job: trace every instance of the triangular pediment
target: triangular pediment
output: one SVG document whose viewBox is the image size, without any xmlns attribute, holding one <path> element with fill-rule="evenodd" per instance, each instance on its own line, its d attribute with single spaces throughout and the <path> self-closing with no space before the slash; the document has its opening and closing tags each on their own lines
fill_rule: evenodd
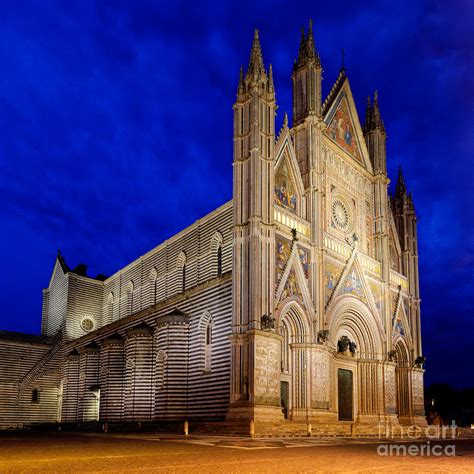
<svg viewBox="0 0 474 474">
<path fill-rule="evenodd" d="M 276 302 L 282 301 L 291 298 L 297 298 L 301 300 L 307 308 L 312 308 L 311 298 L 308 285 L 309 273 L 309 252 L 295 243 L 285 239 L 277 238 L 277 259 Z M 289 247 L 290 253 L 286 259 Z"/>
<path fill-rule="evenodd" d="M 275 166 L 275 178 L 274 199 L 276 204 L 288 210 L 293 213 L 297 214 L 301 214 L 301 201 L 304 189 L 293 145 L 289 133 L 285 133 L 284 137 L 278 144 L 278 149 L 276 153 Z"/>
<path fill-rule="evenodd" d="M 346 295 L 353 296 L 362 301 L 365 305 L 371 309 L 374 315 L 380 315 L 380 310 L 377 306 L 376 301 L 373 294 L 358 258 L 357 251 L 354 249 L 353 253 L 342 273 L 339 277 L 335 287 L 326 305 L 327 309 L 337 299 Z M 379 324 L 381 320 L 377 319 L 377 323 Z"/>
<path fill-rule="evenodd" d="M 372 172 L 372 168 L 359 119 L 353 98 L 347 78 L 346 77 L 338 93 L 333 99 L 332 104 L 328 104 L 324 120 L 326 124 L 325 134 L 330 140 L 362 166 Z"/>
<path fill-rule="evenodd" d="M 405 305 L 406 303 L 404 298 L 400 296 L 399 300 L 398 305 L 392 319 L 392 336 L 394 340 L 399 336 L 404 337 L 409 340 L 411 340 L 411 334 L 408 322 L 408 319 Z"/>
<path fill-rule="evenodd" d="M 344 294 L 347 295 L 349 294 L 355 296 L 362 301 L 367 304 L 368 300 L 367 296 L 368 296 L 363 284 L 363 275 L 360 273 L 355 264 L 354 263 L 345 276 L 341 283 L 336 296 Z"/>
</svg>

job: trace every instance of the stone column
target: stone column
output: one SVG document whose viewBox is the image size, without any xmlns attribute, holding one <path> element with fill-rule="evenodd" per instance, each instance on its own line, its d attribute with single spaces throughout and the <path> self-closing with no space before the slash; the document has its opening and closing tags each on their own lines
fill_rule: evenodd
<svg viewBox="0 0 474 474">
<path fill-rule="evenodd" d="M 100 375 L 99 375 L 101 391 L 100 392 L 100 419 L 106 421 L 117 421 L 122 418 L 123 408 L 123 392 L 124 360 L 124 340 L 120 335 L 115 334 L 102 341 L 100 355 Z"/>
<path fill-rule="evenodd" d="M 79 394 L 78 421 L 97 421 L 99 417 L 99 399 L 100 395 L 99 380 L 99 356 L 100 348 L 94 341 L 80 350 L 80 364 L 79 387 Z"/>
<path fill-rule="evenodd" d="M 157 326 L 155 332 L 155 373 L 154 377 L 156 390 L 155 405 L 155 419 L 177 420 L 186 419 L 188 415 L 189 382 L 188 378 L 189 336 L 189 316 L 176 308 L 170 313 L 157 318 Z"/>
<path fill-rule="evenodd" d="M 148 421 L 152 419 L 153 413 L 153 396 L 154 392 L 153 377 L 153 329 L 144 322 L 128 331 L 125 343 L 125 375 L 124 398 L 124 420 Z"/>
<path fill-rule="evenodd" d="M 74 422 L 78 421 L 78 416 L 79 378 L 79 351 L 74 350 L 66 356 L 62 369 L 63 393 L 61 420 L 61 422 Z"/>
</svg>

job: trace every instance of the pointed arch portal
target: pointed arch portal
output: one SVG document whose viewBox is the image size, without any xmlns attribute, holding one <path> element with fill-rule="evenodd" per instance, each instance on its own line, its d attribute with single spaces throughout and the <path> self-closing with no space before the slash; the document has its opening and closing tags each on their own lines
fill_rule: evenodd
<svg viewBox="0 0 474 474">
<path fill-rule="evenodd" d="M 291 302 L 281 311 L 279 329 L 282 336 L 281 359 L 281 406 L 285 418 L 294 418 L 303 413 L 308 407 L 308 383 L 309 377 L 308 372 L 309 360 L 309 355 L 304 343 L 309 340 L 310 328 L 305 316 L 303 309 L 295 302 Z"/>
</svg>

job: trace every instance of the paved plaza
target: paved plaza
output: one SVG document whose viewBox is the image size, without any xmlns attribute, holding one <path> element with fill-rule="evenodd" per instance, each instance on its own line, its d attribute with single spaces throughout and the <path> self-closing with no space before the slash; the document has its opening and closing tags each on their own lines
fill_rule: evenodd
<svg viewBox="0 0 474 474">
<path fill-rule="evenodd" d="M 341 438 L 278 438 L 256 439 L 233 437 L 162 435 L 136 435 L 44 433 L 11 433 L 0 434 L 0 473 L 21 472 L 203 472 L 209 473 L 234 472 L 345 472 L 474 472 L 474 439 L 438 442 L 430 441 L 431 448 L 436 444 L 455 444 L 455 456 L 435 456 L 431 455 L 415 456 L 379 455 L 377 451 L 380 444 L 386 442 L 377 439 Z M 414 444 L 399 440 L 394 444 L 407 446 Z M 417 442 L 417 447 L 428 442 Z"/>
</svg>

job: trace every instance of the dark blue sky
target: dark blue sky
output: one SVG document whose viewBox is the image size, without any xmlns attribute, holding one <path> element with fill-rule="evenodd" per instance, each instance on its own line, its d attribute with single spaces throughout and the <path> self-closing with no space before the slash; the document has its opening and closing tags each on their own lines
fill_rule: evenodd
<svg viewBox="0 0 474 474">
<path fill-rule="evenodd" d="M 364 114 L 366 97 L 377 88 L 388 135 L 388 169 L 393 180 L 401 163 L 419 215 L 423 343 L 428 360 L 427 382 L 446 381 L 459 386 L 472 385 L 473 372 L 469 362 L 473 346 L 474 205 L 472 155 L 474 147 L 473 110 L 473 3 L 468 1 L 395 1 L 283 2 L 274 0 L 253 2 L 119 1 L 54 1 L 0 2 L 0 124 L 1 260 L 0 328 L 36 333 L 40 330 L 42 288 L 47 286 L 58 247 L 72 266 L 80 262 L 89 263 L 90 273 L 110 274 L 232 197 L 232 109 L 240 64 L 247 63 L 254 27 L 259 27 L 265 62 L 273 63 L 278 105 L 277 125 L 281 125 L 284 111 L 291 111 L 291 68 L 299 46 L 300 28 L 311 16 L 324 70 L 324 89 L 327 93 L 340 68 L 340 48 L 344 48 L 349 79 L 360 114 Z"/>
</svg>

